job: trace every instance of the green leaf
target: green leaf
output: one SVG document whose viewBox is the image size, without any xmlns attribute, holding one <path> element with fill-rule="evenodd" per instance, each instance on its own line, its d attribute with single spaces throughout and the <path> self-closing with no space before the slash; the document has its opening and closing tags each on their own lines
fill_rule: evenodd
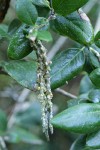
<svg viewBox="0 0 100 150">
<path fill-rule="evenodd" d="M 94 85 L 98 88 L 100 88 L 100 68 L 98 68 L 93 71 L 92 72 L 90 75 L 90 78 Z"/>
<path fill-rule="evenodd" d="M 76 99 L 71 99 L 67 101 L 67 107 L 69 108 L 79 104 L 80 100 L 79 98 L 74 98 Z"/>
<path fill-rule="evenodd" d="M 95 42 L 96 46 L 98 46 L 100 49 L 100 31 L 96 34 L 95 38 Z"/>
<path fill-rule="evenodd" d="M 2 39 L 4 37 L 8 38 L 7 29 L 8 31 L 8 26 L 3 24 L 0 24 L 0 39 Z"/>
<path fill-rule="evenodd" d="M 86 14 L 81 11 L 80 14 L 77 12 L 75 12 L 71 14 L 66 17 L 61 16 L 57 15 L 56 18 L 56 20 L 55 18 L 52 22 L 51 20 L 51 25 L 52 29 L 61 35 L 70 37 L 72 39 L 82 44 L 87 45 L 91 45 L 89 44 L 93 43 L 94 37 L 93 29 L 91 24 L 90 21 L 86 15 Z"/>
<path fill-rule="evenodd" d="M 7 142 L 12 143 L 17 143 L 22 142 L 32 144 L 42 144 L 43 142 L 40 138 L 26 130 L 18 127 L 13 127 L 15 128 L 9 129 L 9 130 L 6 134 L 5 136 L 7 137 L 6 140 Z"/>
<path fill-rule="evenodd" d="M 68 81 L 74 77 L 81 72 L 85 62 L 84 57 L 83 49 L 72 48 L 61 52 L 56 55 L 52 61 L 51 70 L 51 78 L 52 88 L 54 89 L 66 83 L 66 81 Z"/>
<path fill-rule="evenodd" d="M 11 61 L 9 62 L 7 64 L 7 61 L 4 65 L 4 70 L 14 79 L 20 84 L 23 86 L 32 90 L 34 89 L 34 86 L 36 82 L 37 76 L 37 63 L 33 61 L 26 62 L 24 61 Z"/>
<path fill-rule="evenodd" d="M 68 1 L 64 0 L 60 1 L 62 0 L 53 0 L 52 2 L 54 10 L 55 10 L 55 12 L 64 16 L 65 16 L 77 10 L 89 1 L 90 0 L 77 0 L 79 1 L 75 0 L 66 0 Z"/>
<path fill-rule="evenodd" d="M 14 19 L 10 24 L 8 28 L 8 33 L 11 35 L 13 35 L 18 29 L 21 25 L 22 24 L 18 19 Z"/>
<path fill-rule="evenodd" d="M 31 39 L 32 38 L 36 39 L 36 37 L 39 41 L 40 40 L 48 42 L 52 41 L 52 37 L 50 32 L 46 30 L 50 29 L 49 28 L 49 23 L 46 18 L 40 17 L 38 17 L 36 22 L 34 26 L 34 29 L 32 29 L 32 32 L 29 32 L 27 38 Z"/>
<path fill-rule="evenodd" d="M 37 10 L 36 9 L 34 5 L 33 5 L 31 0 L 17 0 L 16 5 L 16 12 L 18 16 L 21 21 L 27 24 L 32 25 L 34 24 L 38 16 Z"/>
<path fill-rule="evenodd" d="M 91 104 L 85 103 L 87 104 L 83 103 L 85 104 L 80 104 L 73 107 L 69 108 L 66 110 L 57 115 L 53 118 L 51 122 L 55 127 L 70 131 L 70 132 L 83 133 L 90 133 L 99 129 L 100 129 L 100 105 L 96 104 L 89 103 Z"/>
<path fill-rule="evenodd" d="M 97 131 L 88 135 L 86 141 L 86 145 L 92 149 L 92 148 L 95 149 L 100 149 L 100 131 Z"/>
<path fill-rule="evenodd" d="M 86 145 L 92 149 L 92 148 L 95 149 L 100 149 L 100 131 L 97 131 L 88 135 L 86 141 Z"/>
<path fill-rule="evenodd" d="M 53 40 L 51 35 L 50 32 L 46 31 L 38 31 L 37 38 L 38 39 L 43 41 L 50 42 Z"/>
<path fill-rule="evenodd" d="M 5 112 L 0 109 L 0 134 L 2 134 L 6 131 L 7 127 L 7 117 L 5 113 Z"/>
<path fill-rule="evenodd" d="M 34 27 L 39 29 L 39 31 L 41 31 L 45 30 L 45 31 L 49 29 L 49 21 L 47 21 L 47 19 L 43 17 L 38 17 L 37 19 Z"/>
<path fill-rule="evenodd" d="M 92 90 L 90 91 L 88 96 L 90 100 L 91 101 L 95 103 L 99 103 L 100 101 L 100 90 L 96 89 L 94 90 Z"/>
<path fill-rule="evenodd" d="M 28 55 L 28 54 L 32 52 L 33 49 L 30 45 L 30 41 L 27 39 L 25 34 L 27 34 L 23 32 L 26 32 L 28 30 L 27 25 L 22 25 L 17 31 L 12 38 L 9 45 L 8 50 L 8 57 L 12 59 L 19 60 L 17 59 L 21 59 Z"/>
<path fill-rule="evenodd" d="M 93 45 L 89 48 L 91 49 L 92 48 L 100 53 L 100 48 L 95 45 L 96 44 L 91 44 Z"/>
<path fill-rule="evenodd" d="M 89 101 L 88 102 L 89 97 L 88 99 L 88 93 L 84 94 L 81 95 L 77 97 L 79 98 L 77 98 L 68 100 L 67 103 L 68 108 L 71 107 L 72 107 L 81 103 L 88 103 Z"/>
<path fill-rule="evenodd" d="M 96 68 L 99 68 L 100 67 L 100 63 L 99 59 L 96 55 L 91 52 L 89 54 L 89 60 L 92 66 Z"/>
<path fill-rule="evenodd" d="M 95 69 L 94 65 L 92 65 L 91 58 L 90 57 L 91 53 L 89 49 L 89 48 L 86 47 L 84 51 L 85 55 L 85 62 L 84 69 L 83 70 L 89 74 Z"/>
<path fill-rule="evenodd" d="M 95 87 L 91 81 L 88 75 L 85 75 L 82 79 L 80 85 L 79 93 L 82 94 L 84 94 L 88 92 L 93 89 L 95 89 Z"/>
<path fill-rule="evenodd" d="M 48 7 L 49 7 L 49 3 L 48 0 L 32 0 L 32 3 L 35 5 L 45 7 L 43 6 Z"/>
<path fill-rule="evenodd" d="M 63 51 L 56 56 L 54 58 L 52 62 L 51 69 L 51 88 L 54 89 L 66 83 L 66 81 L 70 80 L 74 77 L 79 73 L 81 72 L 84 64 L 84 55 L 83 51 L 79 49 L 73 48 L 74 49 L 70 49 Z M 34 86 L 36 82 L 37 76 L 37 63 L 33 61 L 34 62 L 30 61 L 27 62 L 23 61 L 8 61 L 10 62 L 5 62 L 3 66 L 4 66 L 4 70 L 14 79 L 23 86 L 32 90 L 34 89 Z"/>
<path fill-rule="evenodd" d="M 75 141 L 72 145 L 70 149 L 71 150 L 85 150 L 86 144 L 86 136 L 83 135 L 81 136 L 75 140 Z"/>
</svg>

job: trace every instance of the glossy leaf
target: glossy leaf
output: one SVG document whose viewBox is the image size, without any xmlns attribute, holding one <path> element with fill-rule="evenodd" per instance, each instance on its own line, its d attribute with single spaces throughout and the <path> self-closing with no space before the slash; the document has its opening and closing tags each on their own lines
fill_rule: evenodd
<svg viewBox="0 0 100 150">
<path fill-rule="evenodd" d="M 27 37 L 27 38 L 31 39 L 33 37 L 35 39 L 44 41 L 49 42 L 51 42 L 53 40 L 52 37 L 51 33 L 48 31 L 49 27 L 49 23 L 46 19 L 42 17 L 38 17 L 36 22 L 34 26 L 34 30 L 31 30 L 33 31 L 29 33 Z"/>
<path fill-rule="evenodd" d="M 8 57 L 12 59 L 19 60 L 17 59 L 21 59 L 28 55 L 28 54 L 32 52 L 33 48 L 30 46 L 30 42 L 26 37 L 26 33 L 24 33 L 24 30 L 28 30 L 26 25 L 22 25 L 17 31 L 12 38 L 9 45 L 8 50 Z"/>
<path fill-rule="evenodd" d="M 70 49 L 63 51 L 56 55 L 52 61 L 51 70 L 51 78 L 52 88 L 54 88 L 54 89 L 66 83 L 66 81 L 68 81 L 74 77 L 79 73 L 81 72 L 84 65 L 85 60 L 84 59 L 84 54 L 82 48 L 81 50 L 76 48 L 71 48 L 73 49 Z"/>
<path fill-rule="evenodd" d="M 100 88 L 100 68 L 98 68 L 93 71 L 92 72 L 90 75 L 90 78 L 94 85 L 98 88 Z"/>
<path fill-rule="evenodd" d="M 67 101 L 67 107 L 69 108 L 79 104 L 80 103 L 80 99 L 78 98 L 74 99 L 71 99 Z"/>
<path fill-rule="evenodd" d="M 34 5 L 33 5 L 31 0 L 20 0 L 22 1 L 18 0 L 17 0 L 16 5 L 16 12 L 18 16 L 21 21 L 27 24 L 32 25 L 34 24 L 38 16 L 37 10 L 36 9 Z"/>
<path fill-rule="evenodd" d="M 2 39 L 4 37 L 8 38 L 8 36 L 7 32 L 8 28 L 7 25 L 1 24 L 0 25 L 0 39 Z"/>
<path fill-rule="evenodd" d="M 95 87 L 91 81 L 88 75 L 85 75 L 82 79 L 80 85 L 79 92 L 80 94 L 84 94 L 92 90 L 93 89 L 95 89 Z"/>
<path fill-rule="evenodd" d="M 95 38 L 95 42 L 96 46 L 98 46 L 100 49 L 100 31 L 96 34 Z"/>
<path fill-rule="evenodd" d="M 100 101 L 100 90 L 96 89 L 94 90 L 92 90 L 90 91 L 88 96 L 90 100 L 91 101 L 95 103 L 99 103 Z"/>
<path fill-rule="evenodd" d="M 43 41 L 50 42 L 53 40 L 51 35 L 50 32 L 46 31 L 38 31 L 37 38 L 38 39 Z"/>
<path fill-rule="evenodd" d="M 73 48 L 75 49 L 70 49 L 63 51 L 56 56 L 54 58 L 52 62 L 51 69 L 51 85 L 52 89 L 54 89 L 66 83 L 66 81 L 70 80 L 74 77 L 79 73 L 81 72 L 84 64 L 84 54 L 82 50 L 77 49 Z M 20 61 L 12 61 L 4 63 L 4 68 L 7 73 L 19 83 L 25 87 L 30 89 L 33 90 L 36 82 L 37 77 L 36 75 L 37 67 L 37 63 L 33 61 L 34 62 L 28 61 L 30 62 Z"/>
<path fill-rule="evenodd" d="M 83 135 L 81 136 L 75 140 L 75 141 L 72 145 L 70 149 L 71 150 L 85 150 L 86 146 L 86 136 Z"/>
<path fill-rule="evenodd" d="M 3 112 L 0 108 L 0 134 L 4 133 L 6 131 L 7 127 L 7 117 L 5 113 L 6 112 Z"/>
<path fill-rule="evenodd" d="M 85 64 L 83 70 L 89 74 L 95 69 L 94 65 L 92 65 L 90 58 L 91 53 L 89 49 L 86 47 L 84 51 L 85 55 Z"/>
<path fill-rule="evenodd" d="M 48 0 L 32 0 L 33 4 L 35 5 L 45 7 L 43 6 L 48 7 L 49 7 L 49 3 Z"/>
<path fill-rule="evenodd" d="M 92 48 L 100 53 L 100 48 L 98 47 L 94 44 L 91 44 L 93 45 L 89 48 L 93 47 Z"/>
<path fill-rule="evenodd" d="M 76 10 L 77 10 L 89 1 L 90 0 L 61 0 L 63 1 L 59 0 L 53 0 L 52 2 L 54 10 L 55 10 L 55 12 L 64 16 L 65 16 L 75 11 Z"/>
<path fill-rule="evenodd" d="M 92 148 L 95 149 L 100 149 L 100 131 L 97 131 L 88 135 L 86 141 L 86 145 L 92 149 Z"/>
<path fill-rule="evenodd" d="M 100 63 L 98 58 L 95 54 L 94 55 L 91 51 L 89 55 L 89 60 L 92 66 L 96 68 L 99 68 L 100 67 Z"/>
<path fill-rule="evenodd" d="M 10 24 L 8 28 L 8 33 L 11 35 L 13 35 L 18 29 L 21 25 L 22 24 L 20 20 L 16 19 L 14 19 Z"/>
<path fill-rule="evenodd" d="M 4 70 L 14 79 L 20 84 L 23 86 L 32 90 L 34 89 L 34 84 L 35 86 L 37 75 L 36 77 L 37 71 L 36 73 L 37 69 L 37 65 L 36 62 L 32 61 L 28 62 L 22 61 L 11 61 L 9 62 L 4 64 Z"/>
<path fill-rule="evenodd" d="M 47 19 L 43 17 L 38 17 L 35 24 L 36 25 L 34 26 L 39 28 L 39 31 L 45 31 L 49 29 L 49 21 L 47 21 Z"/>
<path fill-rule="evenodd" d="M 60 35 L 67 36 L 76 41 L 80 43 L 85 45 L 89 45 L 93 42 L 94 38 L 93 29 L 91 24 L 90 21 L 86 15 L 86 14 L 81 11 L 80 10 L 80 14 L 77 12 L 75 12 L 71 14 L 66 17 L 61 16 L 57 15 L 56 20 L 55 18 L 52 22 L 51 20 L 51 26 L 55 32 L 59 33 Z"/>
<path fill-rule="evenodd" d="M 40 138 L 26 130 L 18 127 L 13 127 L 15 128 L 9 129 L 9 130 L 5 136 L 7 137 L 6 141 L 10 143 L 17 143 L 22 142 L 32 144 L 42 144 L 43 142 L 44 141 L 40 140 Z"/>
<path fill-rule="evenodd" d="M 71 107 L 72 107 L 81 103 L 88 103 L 89 101 L 88 102 L 89 97 L 88 99 L 88 93 L 84 93 L 86 94 L 79 95 L 78 98 L 68 100 L 67 103 L 68 108 Z"/>
<path fill-rule="evenodd" d="M 52 122 L 52 123 L 55 127 L 70 131 L 70 132 L 83 133 L 90 133 L 99 129 L 100 129 L 100 105 L 96 104 L 94 104 L 90 103 L 92 104 L 85 103 L 87 104 L 83 103 L 85 104 L 80 104 L 73 107 L 69 108 L 66 110 L 57 115 L 53 118 L 51 122 Z"/>
</svg>

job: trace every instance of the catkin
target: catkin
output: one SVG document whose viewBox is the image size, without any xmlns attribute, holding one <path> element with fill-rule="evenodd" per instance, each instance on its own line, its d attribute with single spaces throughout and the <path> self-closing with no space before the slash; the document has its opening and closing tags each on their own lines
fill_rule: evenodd
<svg viewBox="0 0 100 150">
<path fill-rule="evenodd" d="M 42 106 L 41 105 L 42 111 L 42 121 L 43 131 L 45 134 L 48 140 L 49 140 L 49 131 L 52 135 L 53 133 L 53 127 L 51 123 L 50 123 L 53 116 L 52 104 L 51 100 L 53 96 L 52 93 L 50 83 L 50 66 L 51 62 L 48 62 L 47 59 L 46 52 L 46 48 L 42 45 L 41 41 L 36 41 L 35 43 L 37 59 L 38 63 L 37 76 L 37 81 L 35 87 L 39 92 L 39 93 L 38 97 L 40 101 Z"/>
</svg>

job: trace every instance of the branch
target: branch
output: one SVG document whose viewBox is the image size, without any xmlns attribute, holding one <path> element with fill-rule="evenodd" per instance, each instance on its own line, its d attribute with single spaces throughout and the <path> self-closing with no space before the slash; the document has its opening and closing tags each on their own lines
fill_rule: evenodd
<svg viewBox="0 0 100 150">
<path fill-rule="evenodd" d="M 30 90 L 25 88 L 25 90 L 24 88 L 20 95 L 18 99 L 18 102 L 22 103 L 23 102 L 24 102 L 30 93 L 31 91 Z"/>
<path fill-rule="evenodd" d="M 73 99 L 78 97 L 74 95 L 63 90 L 64 89 L 57 88 L 55 91 L 60 93 L 65 96 L 72 98 Z"/>
<path fill-rule="evenodd" d="M 62 37 L 58 38 L 58 39 L 54 45 L 48 53 L 48 60 L 52 60 L 52 59 L 55 55 L 61 48 L 68 38 L 66 37 Z"/>
<path fill-rule="evenodd" d="M 83 9 L 86 14 L 87 14 L 91 11 L 94 6 L 98 1 L 99 0 L 92 0 L 94 1 L 90 1 L 87 3 L 88 4 L 84 6 Z"/>
<path fill-rule="evenodd" d="M 20 104 L 24 104 L 23 103 L 26 99 L 30 93 L 31 91 L 30 90 L 25 88 L 25 90 L 24 88 L 20 95 L 18 99 L 18 101 L 15 105 L 15 106 L 12 111 L 12 115 L 10 117 L 8 122 L 8 126 L 9 128 L 12 127 L 13 123 L 14 125 L 15 118 L 15 114 L 19 111 L 19 107 L 22 108 L 19 106 L 23 106 Z"/>
<path fill-rule="evenodd" d="M 100 9 L 98 15 L 97 19 L 94 30 L 95 34 L 100 30 Z"/>
<path fill-rule="evenodd" d="M 7 148 L 4 140 L 0 135 L 0 144 L 2 148 L 2 150 L 7 150 Z M 1 149 L 0 148 L 0 150 L 1 150 Z"/>
</svg>

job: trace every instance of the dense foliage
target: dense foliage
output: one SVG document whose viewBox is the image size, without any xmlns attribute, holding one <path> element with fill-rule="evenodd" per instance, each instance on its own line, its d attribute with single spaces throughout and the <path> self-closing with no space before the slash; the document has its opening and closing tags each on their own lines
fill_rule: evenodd
<svg viewBox="0 0 100 150">
<path fill-rule="evenodd" d="M 15 10 L 18 17 L 9 24 L 4 24 L 4 22 L 0 24 L 0 43 L 1 47 L 6 44 L 6 59 L 4 58 L 0 60 L 0 74 L 3 74 L 12 78 L 25 88 L 39 93 L 38 100 L 39 98 L 42 106 L 42 121 L 43 131 L 49 140 L 49 131 L 54 132 L 52 127 L 75 133 L 81 134 L 72 145 L 70 150 L 85 150 L 100 149 L 100 139 L 99 141 L 100 133 L 100 78 L 100 30 L 95 35 L 93 27 L 90 20 L 86 14 L 80 9 L 90 0 L 54 0 L 50 1 L 44 0 L 16 0 Z M 7 116 L 3 110 L 0 110 L 0 127 L 1 149 L 7 150 L 5 143 L 18 143 L 22 142 L 32 144 L 34 145 L 43 144 L 43 140 L 37 136 L 31 132 L 31 126 L 37 126 L 37 124 L 40 124 L 40 118 L 41 114 L 39 105 L 30 104 L 25 112 L 23 111 L 13 112 L 15 119 L 13 125 L 9 126 L 9 119 L 7 119 Z M 52 105 L 51 101 L 52 97 L 52 91 L 64 85 L 71 80 L 77 76 L 82 73 L 85 74 L 80 84 L 80 89 L 78 97 L 72 99 L 68 101 L 66 110 L 59 113 L 53 117 L 52 114 Z M 70 48 L 61 51 L 55 55 L 51 62 L 47 60 L 45 42 L 50 42 L 53 40 L 52 35 L 53 33 L 57 34 L 67 37 L 78 43 L 76 45 Z M 0 0 L 0 9 L 3 14 L 2 6 L 3 8 L 5 4 Z M 45 9 L 46 13 L 41 14 L 43 9 Z M 8 10 L 6 6 L 4 13 Z M 5 146 L 1 145 L 3 140 Z M 31 115 L 31 119 L 29 118 Z"/>
</svg>

